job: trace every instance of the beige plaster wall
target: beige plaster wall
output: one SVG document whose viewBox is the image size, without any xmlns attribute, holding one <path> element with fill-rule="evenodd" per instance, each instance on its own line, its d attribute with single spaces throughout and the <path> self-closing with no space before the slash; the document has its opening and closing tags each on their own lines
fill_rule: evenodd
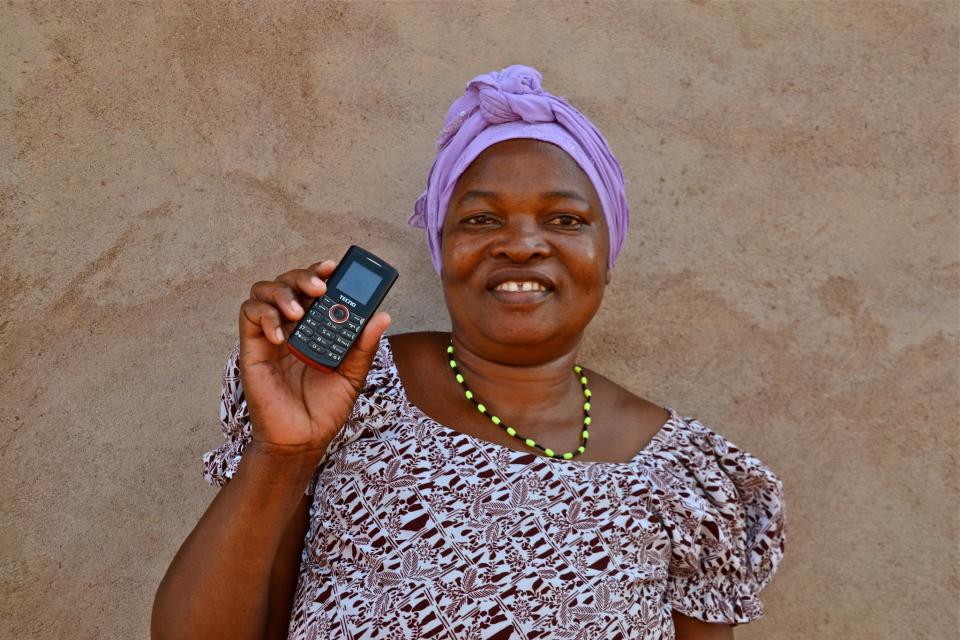
<svg viewBox="0 0 960 640">
<path fill-rule="evenodd" d="M 5 2 L 0 10 L 0 469 L 2 480 L 0 635 L 6 638 L 146 638 L 154 588 L 178 547 L 215 493 L 200 476 L 200 455 L 219 441 L 217 407 L 221 368 L 235 335 L 237 310 L 252 283 L 363 243 L 396 264 L 403 274 L 388 303 L 396 331 L 447 327 L 443 303 L 421 234 L 404 223 L 422 188 L 444 111 L 473 75 L 520 62 L 542 69 L 547 90 L 567 97 L 594 119 L 610 141 L 628 175 L 633 228 L 602 310 L 591 328 L 583 359 L 644 396 L 699 418 L 769 464 L 784 481 L 788 499 L 787 550 L 782 568 L 763 596 L 768 616 L 737 630 L 737 638 L 954 638 L 958 624 L 958 97 L 958 2 L 675 2 L 647 3 L 482 4 Z"/>
</svg>

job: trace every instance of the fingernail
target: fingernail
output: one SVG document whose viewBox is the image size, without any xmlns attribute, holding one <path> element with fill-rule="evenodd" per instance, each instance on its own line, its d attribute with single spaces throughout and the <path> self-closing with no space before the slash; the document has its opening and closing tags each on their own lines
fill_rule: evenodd
<svg viewBox="0 0 960 640">
<path fill-rule="evenodd" d="M 275 331 L 276 336 L 278 340 L 282 341 L 285 339 L 284 336 L 282 329 L 278 327 Z"/>
<path fill-rule="evenodd" d="M 301 305 L 296 301 L 292 301 L 290 304 L 291 308 L 296 312 L 302 314 L 304 311 Z"/>
<path fill-rule="evenodd" d="M 320 287 L 323 283 L 323 282 L 320 278 L 316 276 L 312 276 L 310 279 L 310 283 L 315 287 Z"/>
</svg>

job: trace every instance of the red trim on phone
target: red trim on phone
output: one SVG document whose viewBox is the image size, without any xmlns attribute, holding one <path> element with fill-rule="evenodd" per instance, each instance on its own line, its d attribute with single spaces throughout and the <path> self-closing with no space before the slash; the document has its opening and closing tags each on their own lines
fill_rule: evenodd
<svg viewBox="0 0 960 640">
<path fill-rule="evenodd" d="M 338 303 L 331 306 L 328 311 L 328 316 L 331 321 L 337 324 L 341 324 L 345 322 L 349 319 L 350 315 L 350 310 L 343 304 Z M 342 309 L 346 312 L 346 316 L 341 320 L 337 320 L 333 315 L 334 309 L 338 309 L 338 308 Z"/>
<path fill-rule="evenodd" d="M 288 350 L 297 358 L 313 368 L 328 373 L 334 373 L 334 370 L 320 364 L 314 361 L 307 356 L 300 352 L 291 344 L 287 342 Z"/>
</svg>

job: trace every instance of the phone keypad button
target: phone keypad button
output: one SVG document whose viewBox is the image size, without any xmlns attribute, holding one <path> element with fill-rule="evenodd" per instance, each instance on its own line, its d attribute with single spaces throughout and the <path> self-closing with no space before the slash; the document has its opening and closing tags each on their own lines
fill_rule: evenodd
<svg viewBox="0 0 960 640">
<path fill-rule="evenodd" d="M 339 325 L 347 321 L 350 316 L 349 310 L 343 304 L 337 304 L 329 309 L 328 314 L 329 319 L 338 325 Z"/>
<path fill-rule="evenodd" d="M 338 307 L 335 311 L 341 312 L 338 319 L 343 315 L 339 302 L 325 295 L 316 300 L 298 326 L 295 335 L 309 345 L 312 351 L 338 364 L 345 356 L 347 350 L 351 347 L 366 319 L 349 310 L 344 322 L 334 322 L 330 313 L 331 308 Z"/>
</svg>

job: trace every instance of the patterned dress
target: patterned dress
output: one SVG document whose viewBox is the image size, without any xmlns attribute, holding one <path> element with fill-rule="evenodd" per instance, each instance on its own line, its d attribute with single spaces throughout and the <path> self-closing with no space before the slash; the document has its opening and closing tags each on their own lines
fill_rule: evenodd
<svg viewBox="0 0 960 640">
<path fill-rule="evenodd" d="M 782 481 L 758 459 L 694 419 L 665 406 L 671 416 L 647 446 L 626 463 L 555 460 L 487 442 L 435 422 L 407 400 L 387 338 L 382 338 L 365 386 L 345 426 L 332 441 L 307 491 L 313 498 L 289 630 L 289 639 L 386 640 L 441 638 L 461 640 L 500 639 L 674 639 L 671 609 L 708 622 L 745 623 L 765 615 L 758 594 L 775 574 L 785 551 L 785 505 Z M 204 476 L 209 483 L 220 487 L 232 477 L 251 431 L 239 373 L 237 344 L 225 365 L 220 410 L 223 443 L 203 456 Z"/>
</svg>

